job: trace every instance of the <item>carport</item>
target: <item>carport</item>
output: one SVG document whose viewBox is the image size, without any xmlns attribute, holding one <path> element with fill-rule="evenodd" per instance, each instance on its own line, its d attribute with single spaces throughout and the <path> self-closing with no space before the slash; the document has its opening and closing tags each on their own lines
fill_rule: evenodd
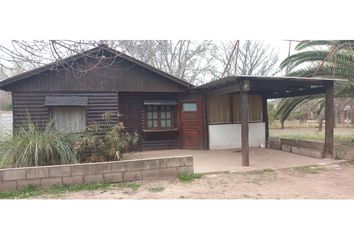
<svg viewBox="0 0 354 240">
<path fill-rule="evenodd" d="M 230 76 L 200 86 L 196 88 L 202 91 L 204 98 L 214 95 L 222 95 L 239 94 L 240 98 L 240 116 L 241 132 L 242 166 L 250 166 L 250 159 L 249 124 L 249 95 L 254 94 L 262 97 L 263 119 L 265 127 L 265 141 L 268 141 L 269 133 L 267 106 L 267 100 L 270 99 L 300 96 L 318 94 L 325 94 L 325 157 L 332 158 L 333 154 L 334 116 L 334 79 L 298 77 L 273 77 L 251 76 Z M 208 126 L 208 114 L 204 114 L 204 125 Z M 205 137 L 207 142 L 209 142 L 208 133 Z M 205 131 L 210 134 L 210 129 Z M 233 109 L 230 107 L 230 113 Z"/>
</svg>

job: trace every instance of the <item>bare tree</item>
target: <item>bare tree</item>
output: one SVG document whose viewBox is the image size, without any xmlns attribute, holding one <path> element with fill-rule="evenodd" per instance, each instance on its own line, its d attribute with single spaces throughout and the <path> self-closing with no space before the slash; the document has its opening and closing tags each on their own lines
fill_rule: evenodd
<svg viewBox="0 0 354 240">
<path fill-rule="evenodd" d="M 49 41 L 42 40 L 24 41 L 14 40 L 6 44 L 0 44 L 0 67 L 7 69 L 18 69 L 29 70 L 51 62 L 56 62 L 58 66 L 63 64 L 67 70 L 85 73 L 96 67 L 103 67 L 99 64 L 88 64 L 90 59 L 100 60 L 102 56 L 98 55 L 85 55 L 85 62 L 86 66 L 75 63 L 68 65 L 61 60 L 75 54 L 79 54 L 88 49 L 104 44 L 120 51 L 160 69 L 187 81 L 196 84 L 203 82 L 206 76 L 209 75 L 213 68 L 211 50 L 215 47 L 212 41 L 194 41 L 186 40 L 172 41 L 164 40 L 120 41 L 104 40 L 94 41 L 48 40 Z M 117 56 L 111 56 L 112 64 L 116 60 Z M 104 68 L 110 66 L 110 64 L 104 64 Z M 110 61 L 106 57 L 105 62 Z"/>
<path fill-rule="evenodd" d="M 213 57 L 211 53 L 216 50 L 213 41 L 199 41 L 181 40 L 177 41 L 165 40 L 142 40 L 140 41 L 112 41 L 111 46 L 115 48 L 120 48 L 126 51 L 130 55 L 157 68 L 167 72 L 175 76 L 197 85 L 203 83 L 210 73 L 215 67 L 213 64 Z"/>
<path fill-rule="evenodd" d="M 275 73 L 275 69 L 278 59 L 274 49 L 260 41 L 241 41 L 240 47 L 237 56 L 230 57 L 234 47 L 235 41 L 224 42 L 180 40 L 176 41 L 168 40 L 141 40 L 137 41 L 87 40 L 83 41 L 77 40 L 39 40 L 25 41 L 13 40 L 5 44 L 0 43 L 0 67 L 13 74 L 15 69 L 22 71 L 30 70 L 48 63 L 55 62 L 57 66 L 73 72 L 79 76 L 95 68 L 102 68 L 111 66 L 119 55 L 103 58 L 102 53 L 91 54 L 83 54 L 84 51 L 105 44 L 111 47 L 182 79 L 196 85 L 215 79 L 219 78 L 230 58 L 230 65 L 227 70 L 225 76 L 232 75 L 271 75 Z M 63 62 L 66 57 L 82 53 L 85 61 L 74 61 L 70 63 Z"/>
<path fill-rule="evenodd" d="M 101 40 L 98 41 L 94 40 L 75 40 L 77 41 L 69 40 L 34 40 L 30 41 L 20 40 L 13 40 L 9 42 L 0 44 L 0 67 L 9 70 L 17 69 L 28 70 L 36 68 L 45 64 L 55 62 L 61 65 L 64 58 L 77 54 L 81 54 L 85 51 L 91 48 L 96 47 L 108 41 Z M 69 69 L 73 69 L 79 71 L 87 71 L 87 69 L 82 69 L 82 66 L 78 67 L 74 63 L 69 66 L 65 66 Z M 99 59 L 103 56 L 100 55 L 84 55 L 89 59 Z"/>
<path fill-rule="evenodd" d="M 225 74 L 225 76 L 238 75 L 259 75 L 257 76 L 274 75 L 279 71 L 277 67 L 278 61 L 278 53 L 269 45 L 261 41 L 255 41 L 248 40 L 244 41 L 240 41 L 239 46 L 235 54 L 234 51 L 236 41 L 218 42 L 217 52 L 216 50 L 213 55 L 215 59 L 220 67 L 218 70 L 213 73 L 215 78 L 219 78 L 226 67 L 227 67 Z M 225 65 L 229 62 L 229 66 Z"/>
</svg>

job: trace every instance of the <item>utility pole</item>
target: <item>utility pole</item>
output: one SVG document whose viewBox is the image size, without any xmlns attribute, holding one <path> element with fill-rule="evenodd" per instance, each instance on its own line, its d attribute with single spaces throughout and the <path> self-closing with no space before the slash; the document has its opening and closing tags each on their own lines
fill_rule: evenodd
<svg viewBox="0 0 354 240">
<path fill-rule="evenodd" d="M 289 41 L 288 56 L 289 58 L 291 51 L 291 46 L 292 40 L 287 40 Z M 287 64 L 286 71 L 286 76 L 288 76 L 289 70 L 289 64 Z"/>
<path fill-rule="evenodd" d="M 228 69 L 230 64 L 235 51 L 237 48 L 236 57 L 236 65 L 237 63 L 238 56 L 239 46 L 239 40 L 237 40 L 231 53 L 227 63 L 223 72 L 220 78 L 223 78 Z M 236 67 L 237 69 L 237 64 Z M 236 76 L 236 73 L 235 74 Z"/>
</svg>

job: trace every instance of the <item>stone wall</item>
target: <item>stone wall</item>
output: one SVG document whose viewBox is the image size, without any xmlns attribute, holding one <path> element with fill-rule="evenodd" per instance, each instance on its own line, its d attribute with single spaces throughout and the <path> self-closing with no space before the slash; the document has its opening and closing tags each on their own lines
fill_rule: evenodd
<svg viewBox="0 0 354 240">
<path fill-rule="evenodd" d="M 299 140 L 288 139 L 275 137 L 270 137 L 268 140 L 267 147 L 272 149 L 281 150 L 293 153 L 312 157 L 317 158 L 324 158 L 324 143 L 320 142 L 309 141 Z"/>
<path fill-rule="evenodd" d="M 183 172 L 190 173 L 194 172 L 192 156 L 180 156 L 176 157 L 170 157 L 132 160 L 108 162 L 64 165 L 37 167 L 20 168 L 4 169 L 0 169 L 0 192 L 9 191 L 20 190 L 30 185 L 46 188 L 54 185 L 71 184 L 97 183 L 102 182 L 114 183 L 126 181 L 132 181 L 176 177 Z"/>
</svg>

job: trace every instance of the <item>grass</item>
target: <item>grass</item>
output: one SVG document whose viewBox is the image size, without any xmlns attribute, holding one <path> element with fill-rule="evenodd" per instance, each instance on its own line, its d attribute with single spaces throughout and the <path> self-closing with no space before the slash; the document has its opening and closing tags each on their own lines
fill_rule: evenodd
<svg viewBox="0 0 354 240">
<path fill-rule="evenodd" d="M 334 159 L 339 160 L 341 160 L 345 158 L 346 154 L 346 152 L 343 148 L 337 147 L 336 149 L 335 147 L 335 152 Z"/>
<path fill-rule="evenodd" d="M 248 177 L 252 183 L 260 184 L 261 182 L 268 181 L 272 181 L 277 179 L 277 173 L 275 170 L 271 169 L 264 169 L 260 170 L 256 170 L 243 173 L 239 173 Z"/>
<path fill-rule="evenodd" d="M 270 132 L 272 137 L 278 137 L 297 140 L 304 140 L 313 141 L 324 142 L 325 131 L 319 132 L 318 133 L 317 128 L 311 128 L 291 129 L 287 128 L 285 129 L 271 129 Z M 354 144 L 353 139 L 354 141 L 354 130 L 351 128 L 336 128 L 334 132 L 334 141 L 337 143 Z"/>
<path fill-rule="evenodd" d="M 164 189 L 164 187 L 153 187 L 148 190 L 151 192 L 162 192 Z"/>
<path fill-rule="evenodd" d="M 191 174 L 187 173 L 181 173 L 178 177 L 179 181 L 184 182 L 192 182 L 193 180 L 201 178 L 203 175 L 199 173 L 195 173 Z"/>
<path fill-rule="evenodd" d="M 309 166 L 305 166 L 295 167 L 294 169 L 302 173 L 307 174 L 317 174 L 327 170 L 328 169 L 324 166 L 316 165 L 307 165 Z"/>
<path fill-rule="evenodd" d="M 269 173 L 275 173 L 275 170 L 271 169 L 264 169 L 259 171 L 257 171 L 264 174 Z"/>
<path fill-rule="evenodd" d="M 132 182 L 121 182 L 123 183 L 119 183 L 118 186 L 120 188 L 128 188 L 133 190 L 136 191 L 139 189 L 140 185 L 136 183 Z"/>
<path fill-rule="evenodd" d="M 29 186 L 24 189 L 20 191 L 8 192 L 0 192 L 0 199 L 23 199 L 30 198 L 47 194 L 50 195 L 56 195 L 71 192 L 87 191 L 100 190 L 106 189 L 111 187 L 113 185 L 106 183 L 92 183 L 94 184 L 90 184 L 68 185 L 57 185 L 52 187 L 48 189 L 40 189 L 37 187 L 33 186 Z"/>
</svg>

